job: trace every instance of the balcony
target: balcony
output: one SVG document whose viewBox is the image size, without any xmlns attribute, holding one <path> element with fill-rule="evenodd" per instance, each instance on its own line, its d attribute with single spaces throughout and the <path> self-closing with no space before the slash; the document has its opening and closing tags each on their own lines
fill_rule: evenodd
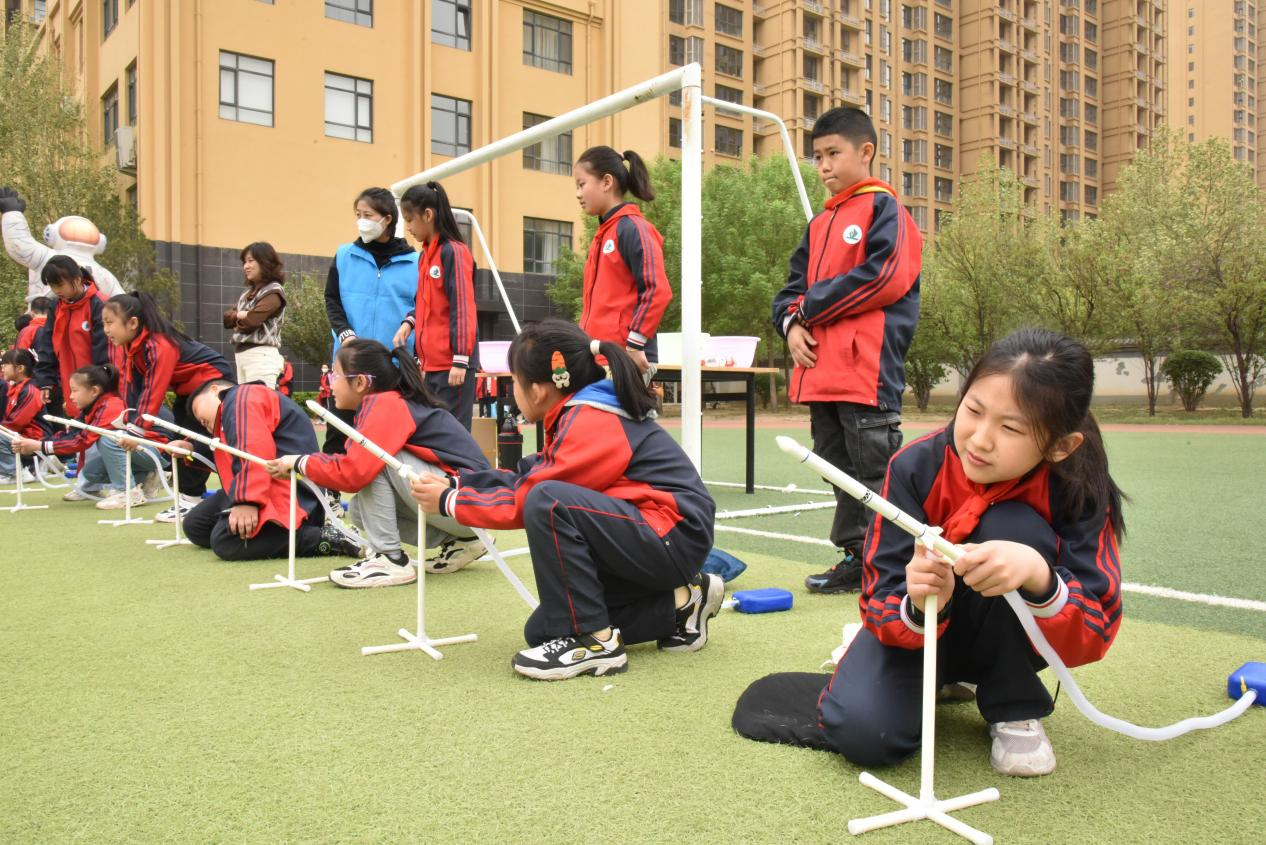
<svg viewBox="0 0 1266 845">
<path fill-rule="evenodd" d="M 1038 125 L 1039 121 L 1039 118 L 1037 114 L 1026 111 L 1021 113 L 1020 119 L 1027 124 L 1032 125 Z"/>
<path fill-rule="evenodd" d="M 998 8 L 997 11 L 998 16 L 1004 20 L 1015 22 L 1018 18 L 1015 12 L 1009 9 L 1003 8 Z"/>
<path fill-rule="evenodd" d="M 822 16 L 828 15 L 828 11 L 823 4 L 809 0 L 803 0 L 802 5 L 806 11 Z"/>
<path fill-rule="evenodd" d="M 1000 136 L 998 140 L 999 146 L 1006 149 L 1016 149 L 1017 143 L 1014 139 L 1004 136 Z"/>
<path fill-rule="evenodd" d="M 1035 64 L 1039 62 L 1039 55 L 1036 51 L 1028 49 L 1024 49 L 1021 54 L 1023 58 L 1026 62 Z"/>
<path fill-rule="evenodd" d="M 836 16 L 840 23 L 845 26 L 858 31 L 862 31 L 865 25 L 861 19 L 853 15 L 842 12 L 837 12 Z"/>
<path fill-rule="evenodd" d="M 801 39 L 802 48 L 808 51 L 823 56 L 829 56 L 829 49 L 821 41 L 804 35 Z"/>
<path fill-rule="evenodd" d="M 766 19 L 776 12 L 772 5 L 753 4 L 753 15 L 758 19 Z"/>
<path fill-rule="evenodd" d="M 816 116 L 802 116 L 800 120 L 801 126 L 805 131 L 811 131 L 815 126 L 817 118 Z"/>
<path fill-rule="evenodd" d="M 1147 81 L 1148 77 L 1146 73 L 1142 70 L 1135 70 L 1135 76 L 1137 80 L 1143 81 Z"/>
<path fill-rule="evenodd" d="M 1004 52 L 1012 53 L 1016 52 L 1017 48 L 1016 44 L 1009 39 L 1005 38 L 998 38 L 999 49 Z"/>
<path fill-rule="evenodd" d="M 1039 187 L 1040 183 L 1037 177 L 1033 176 L 1025 175 L 1020 180 L 1026 187 L 1035 188 Z"/>
<path fill-rule="evenodd" d="M 1013 74 L 1003 71 L 999 71 L 998 76 L 1000 83 L 1007 85 L 1011 85 L 1015 83 L 1016 80 Z"/>
<path fill-rule="evenodd" d="M 1020 84 L 1024 91 L 1030 93 L 1038 93 L 1040 89 L 1036 83 L 1035 83 L 1026 79 L 1021 81 Z"/>
<path fill-rule="evenodd" d="M 843 50 L 836 50 L 836 58 L 844 64 L 859 68 L 864 67 L 865 63 L 863 57 L 857 54 Z"/>
<path fill-rule="evenodd" d="M 765 45 L 753 44 L 753 54 L 758 57 L 762 58 L 766 58 L 776 53 L 778 49 L 776 45 Z"/>
<path fill-rule="evenodd" d="M 1034 34 L 1039 34 L 1039 23 L 1034 19 L 1026 17 L 1022 17 L 1020 20 L 1020 25 L 1026 30 Z"/>
<path fill-rule="evenodd" d="M 805 88 L 818 94 L 826 93 L 827 88 L 821 81 L 807 78 L 801 78 L 799 81 Z"/>
<path fill-rule="evenodd" d="M 864 107 L 866 103 L 866 99 L 864 94 L 851 92 L 841 88 L 838 92 L 839 98 L 845 102 L 850 103 L 859 107 Z"/>
<path fill-rule="evenodd" d="M 1026 156 L 1032 157 L 1036 158 L 1039 154 L 1039 150 L 1036 146 L 1029 144 L 1024 144 L 1021 149 Z"/>
<path fill-rule="evenodd" d="M 1004 117 L 1013 118 L 1017 115 L 1017 111 L 1015 107 L 1005 104 L 998 104 L 997 109 L 998 113 Z"/>
<path fill-rule="evenodd" d="M 767 84 L 753 84 L 752 88 L 754 96 L 764 96 L 772 91 L 772 86 Z"/>
</svg>

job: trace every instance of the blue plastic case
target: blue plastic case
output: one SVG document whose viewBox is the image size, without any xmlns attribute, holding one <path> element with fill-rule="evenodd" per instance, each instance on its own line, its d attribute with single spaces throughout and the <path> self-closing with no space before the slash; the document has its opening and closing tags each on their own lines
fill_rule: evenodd
<svg viewBox="0 0 1266 845">
<path fill-rule="evenodd" d="M 792 608 L 793 602 L 793 594 L 789 591 L 777 588 L 764 588 L 760 589 L 737 591 L 733 593 L 732 597 L 737 603 L 734 608 L 743 613 L 764 613 L 788 610 Z"/>
<path fill-rule="evenodd" d="M 1229 676 L 1227 686 L 1229 696 L 1233 699 L 1238 699 L 1249 689 L 1257 691 L 1256 706 L 1266 706 L 1266 663 L 1258 662 L 1250 662 L 1243 665 Z"/>
</svg>

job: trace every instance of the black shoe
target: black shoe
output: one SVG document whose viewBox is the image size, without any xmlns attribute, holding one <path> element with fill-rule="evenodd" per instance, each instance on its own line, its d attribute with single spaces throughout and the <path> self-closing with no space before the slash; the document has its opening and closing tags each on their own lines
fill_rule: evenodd
<svg viewBox="0 0 1266 845">
<path fill-rule="evenodd" d="M 517 653 L 512 660 L 512 667 L 517 673 L 539 680 L 562 680 L 588 673 L 598 676 L 623 672 L 627 669 L 627 655 L 618 629 L 613 629 L 609 640 L 604 642 L 591 635 L 556 638 L 533 648 L 525 649 Z"/>
<path fill-rule="evenodd" d="M 830 569 L 825 572 L 809 576 L 804 581 L 806 587 L 810 592 L 828 594 L 860 591 L 862 580 L 862 565 L 860 559 L 852 550 L 846 549 L 842 560 Z"/>
<path fill-rule="evenodd" d="M 328 489 L 324 489 L 324 494 L 326 502 L 331 510 L 337 515 L 341 515 L 343 511 L 341 499 L 341 492 L 336 490 Z"/>
<path fill-rule="evenodd" d="M 725 593 L 724 582 L 718 575 L 701 573 L 697 582 L 689 586 L 690 597 L 686 605 L 676 611 L 676 631 L 672 636 L 658 640 L 658 649 L 670 651 L 697 651 L 706 644 L 708 637 L 708 622 L 718 614 L 723 602 Z"/>
<path fill-rule="evenodd" d="M 318 553 L 322 556 L 337 556 L 359 558 L 364 555 L 364 551 L 359 543 L 341 532 L 332 523 L 327 523 L 321 527 L 321 537 L 318 547 Z"/>
</svg>

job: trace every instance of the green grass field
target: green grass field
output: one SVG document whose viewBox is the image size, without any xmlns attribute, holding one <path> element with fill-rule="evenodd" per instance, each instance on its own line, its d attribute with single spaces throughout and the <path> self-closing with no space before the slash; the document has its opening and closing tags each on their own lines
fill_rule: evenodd
<svg viewBox="0 0 1266 845">
<path fill-rule="evenodd" d="M 750 564 L 733 588 L 782 586 L 797 594 L 792 612 L 762 616 L 722 613 L 706 650 L 681 656 L 634 647 L 626 675 L 545 685 L 514 677 L 507 661 L 520 646 L 526 608 L 489 563 L 427 582 L 432 636 L 479 632 L 478 643 L 446 647 L 442 663 L 416 653 L 361 657 L 359 647 L 396 641 L 396 628 L 413 626 L 414 589 L 248 592 L 248 583 L 270 579 L 285 563 L 225 564 L 189 547 L 156 552 L 143 539 L 167 536 L 171 526 L 98 527 L 99 512 L 40 493 L 50 510 L 0 515 L 7 582 L 0 625 L 0 842 L 198 842 L 840 842 L 850 817 L 889 811 L 896 805 L 857 784 L 858 769 L 835 755 L 748 742 L 729 728 L 733 703 L 749 682 L 772 671 L 816 669 L 838 643 L 842 624 L 857 620 L 856 597 L 810 597 L 798 582 L 832 561 L 825 547 L 729 533 L 718 533 L 718 544 Z M 972 705 L 946 705 L 938 711 L 937 792 L 946 797 L 997 785 L 1003 799 L 955 814 L 1003 842 L 1260 843 L 1266 823 L 1260 775 L 1266 763 L 1266 714 L 1258 707 L 1227 727 L 1156 745 L 1126 739 L 1089 724 L 1062 695 L 1047 726 L 1060 761 L 1053 776 L 1029 781 L 999 778 L 989 767 L 986 728 Z M 1160 431 L 1107 437 L 1115 475 L 1131 497 L 1123 556 L 1126 581 L 1249 599 L 1266 599 L 1266 568 L 1253 538 L 1260 525 L 1266 442 L 1247 435 L 1179 434 Z M 1075 671 L 1086 693 L 1105 712 L 1144 724 L 1164 724 L 1226 707 L 1225 676 L 1247 660 L 1266 661 L 1266 613 L 1126 593 L 1126 620 L 1107 660 Z M 705 434 L 705 478 L 736 481 L 742 477 L 742 432 L 709 429 Z M 776 452 L 773 430 L 760 430 L 757 478 L 763 483 L 821 489 L 823 483 Z M 726 521 L 753 530 L 825 537 L 829 510 Z M 714 488 L 721 510 L 822 500 L 822 496 Z M 923 823 L 868 834 L 859 841 L 881 843 L 962 842 L 944 829 Z M 879 775 L 899 788 L 916 791 L 918 759 Z M 520 531 L 499 536 L 502 549 L 524 545 Z M 329 564 L 308 559 L 300 574 L 319 575 Z M 518 556 L 513 566 L 531 584 L 530 561 Z"/>
</svg>

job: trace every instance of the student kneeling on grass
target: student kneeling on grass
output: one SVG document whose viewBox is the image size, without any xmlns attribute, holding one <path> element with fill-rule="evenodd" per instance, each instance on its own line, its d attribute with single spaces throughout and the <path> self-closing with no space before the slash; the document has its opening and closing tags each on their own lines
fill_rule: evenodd
<svg viewBox="0 0 1266 845">
<path fill-rule="evenodd" d="M 461 470 L 486 471 L 490 467 L 474 438 L 429 390 L 416 360 L 403 346 L 391 352 L 376 340 L 357 338 L 346 341 L 337 351 L 330 380 L 337 409 L 358 412 L 352 425 L 366 437 L 418 473 L 452 475 Z M 269 470 L 282 477 L 293 466 L 324 488 L 355 494 L 348 515 L 364 529 L 371 553 L 356 564 L 331 571 L 330 580 L 339 587 L 360 588 L 409 584 L 418 576 L 402 546 L 402 537 L 412 539 L 417 533 L 417 507 L 410 496 L 408 482 L 362 446 L 348 441 L 346 454 L 321 455 L 315 445 L 301 454 L 290 454 L 272 463 Z M 427 517 L 426 546 L 439 546 L 439 553 L 425 564 L 429 573 L 455 572 L 483 555 L 485 548 L 470 529 L 446 516 Z"/>
<path fill-rule="evenodd" d="M 627 669 L 626 643 L 654 641 L 664 650 L 694 651 L 706 644 L 708 621 L 718 613 L 725 593 L 721 578 L 700 572 L 712 544 L 715 504 L 687 456 L 665 430 L 647 416 L 656 405 L 637 366 L 619 343 L 593 340 L 574 324 L 553 319 L 526 326 L 513 342 L 509 354 L 516 403 L 528 421 L 545 420 L 544 451 L 524 459 L 516 471 L 463 472 L 453 479 L 426 477 L 414 483 L 413 494 L 426 512 L 450 515 L 465 525 L 526 529 L 541 603 L 525 625 L 528 648 L 513 656 L 513 670 L 534 679 L 559 680 L 585 673 L 601 675 Z"/>
<path fill-rule="evenodd" d="M 222 487 L 186 513 L 183 524 L 187 537 L 196 545 L 213 550 L 220 559 L 235 561 L 288 557 L 290 518 L 290 482 L 272 477 L 264 466 L 216 449 L 213 456 Z M 194 417 L 214 437 L 235 448 L 267 460 L 275 457 L 279 451 L 315 450 L 318 444 L 309 416 L 291 400 L 257 382 L 238 386 L 227 380 L 213 380 L 193 394 L 189 403 Z M 325 522 L 325 513 L 316 497 L 306 485 L 298 485 L 296 556 L 359 556 L 360 546 Z M 177 441 L 177 445 L 190 448 L 188 441 Z"/>
</svg>

